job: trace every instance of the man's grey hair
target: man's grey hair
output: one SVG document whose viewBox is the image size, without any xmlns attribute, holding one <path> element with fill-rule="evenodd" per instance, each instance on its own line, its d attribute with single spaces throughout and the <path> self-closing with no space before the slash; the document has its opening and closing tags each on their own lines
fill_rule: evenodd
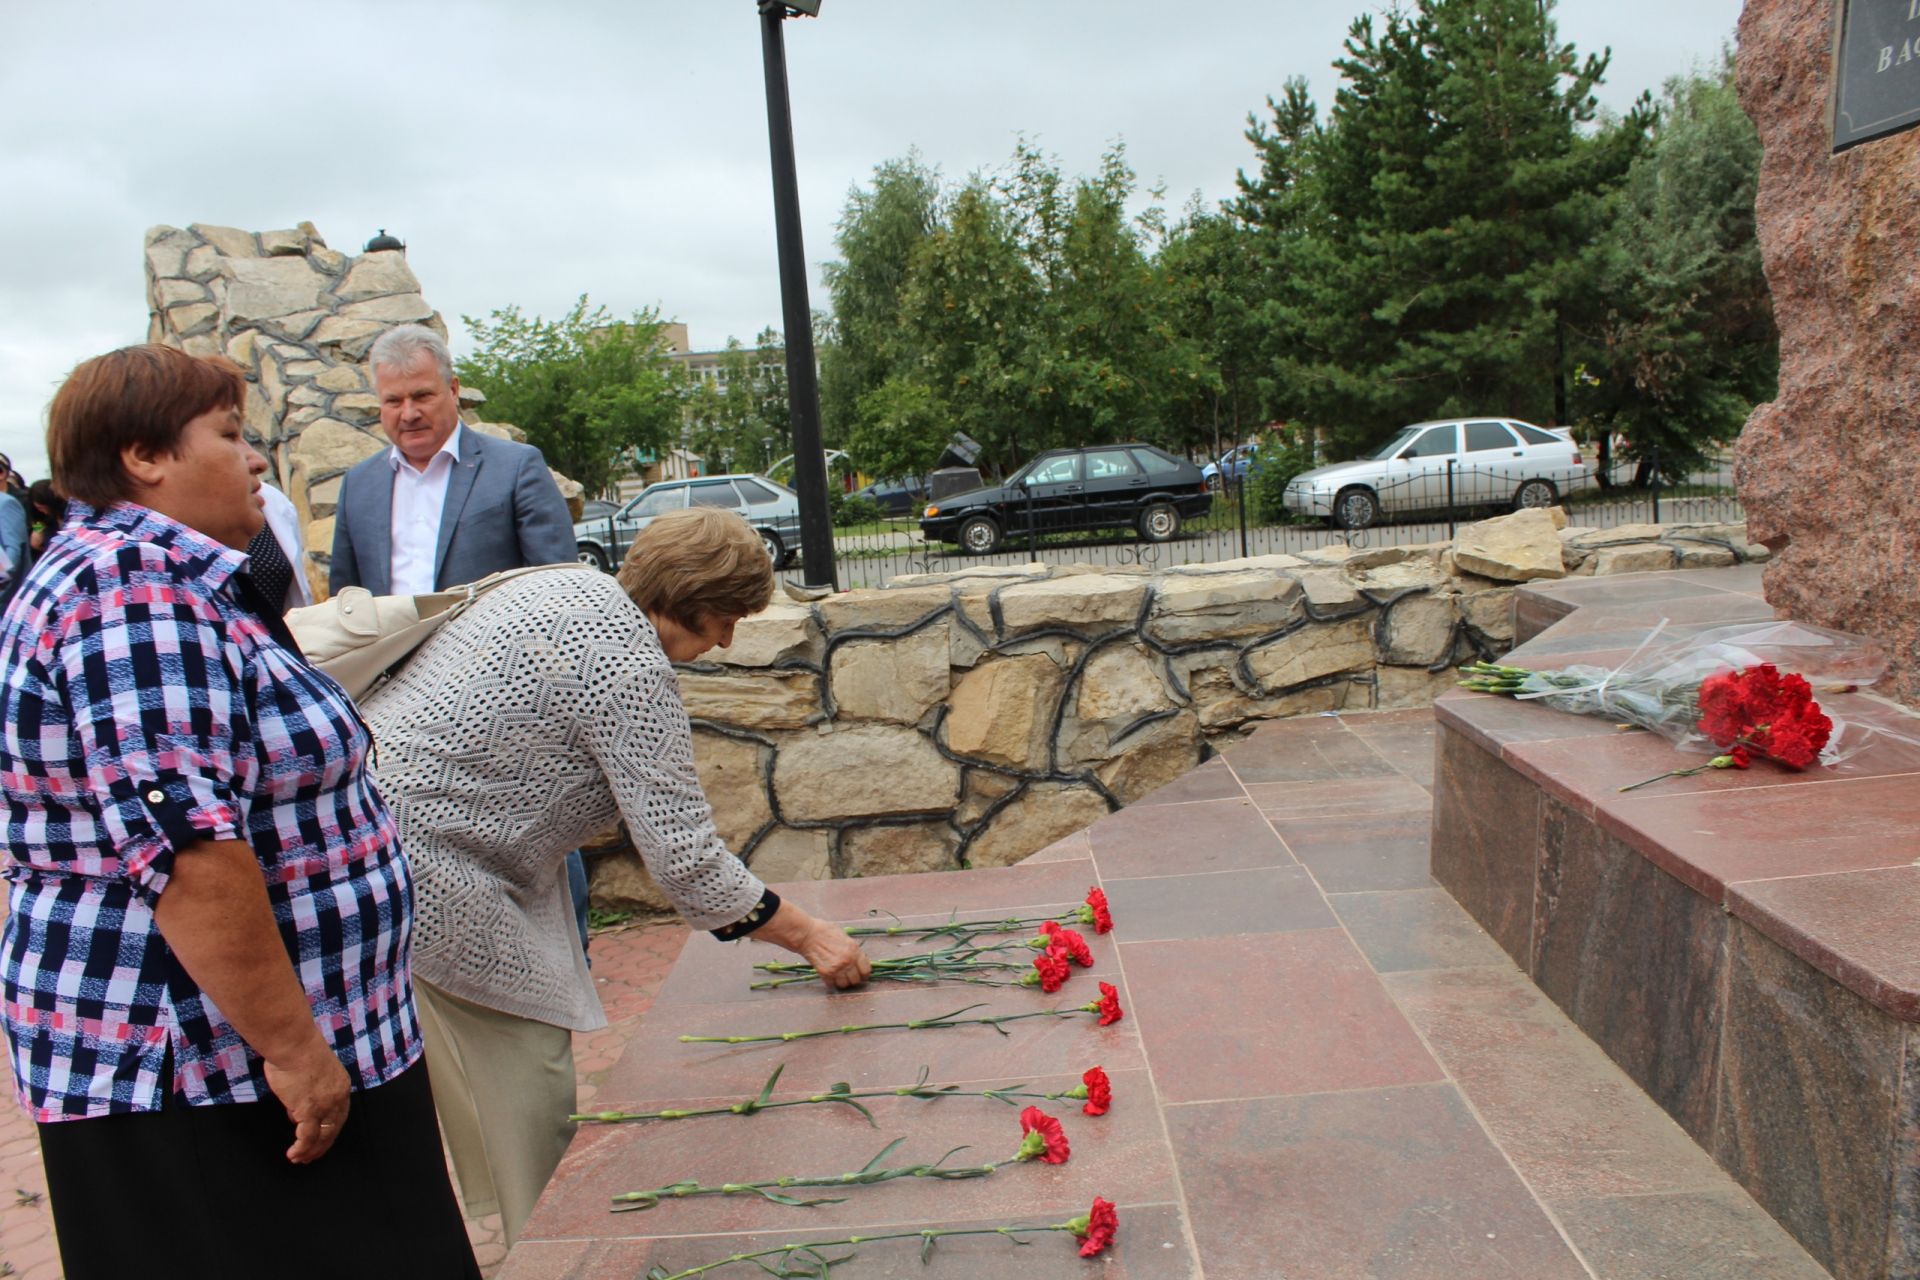
<svg viewBox="0 0 1920 1280">
<path fill-rule="evenodd" d="M 403 324 L 387 330 L 378 337 L 369 351 L 368 366 L 370 374 L 381 367 L 403 370 L 413 365 L 422 354 L 430 356 L 443 382 L 451 382 L 454 375 L 451 357 L 446 342 L 433 330 L 418 324 Z"/>
</svg>

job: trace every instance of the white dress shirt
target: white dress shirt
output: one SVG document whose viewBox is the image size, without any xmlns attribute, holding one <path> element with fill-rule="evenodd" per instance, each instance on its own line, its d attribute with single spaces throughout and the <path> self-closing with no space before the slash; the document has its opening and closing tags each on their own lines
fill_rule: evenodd
<svg viewBox="0 0 1920 1280">
<path fill-rule="evenodd" d="M 423 469 L 416 469 L 395 447 L 389 448 L 392 468 L 390 591 L 397 595 L 423 594 L 435 591 L 435 570 L 441 520 L 451 471 L 458 462 L 463 426 L 459 425 Z"/>
<path fill-rule="evenodd" d="M 283 610 L 310 605 L 314 602 L 308 577 L 298 512 L 291 500 L 274 485 L 263 483 L 261 489 L 264 500 L 266 522 L 294 570 L 286 598 L 282 603 Z"/>
</svg>

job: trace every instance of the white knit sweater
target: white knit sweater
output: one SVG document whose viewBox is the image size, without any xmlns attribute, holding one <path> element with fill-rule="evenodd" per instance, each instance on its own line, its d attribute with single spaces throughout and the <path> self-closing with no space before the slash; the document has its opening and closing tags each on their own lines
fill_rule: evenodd
<svg viewBox="0 0 1920 1280">
<path fill-rule="evenodd" d="M 719 839 L 694 767 L 690 727 L 672 668 L 649 621 L 611 577 L 566 567 L 515 579 L 495 588 L 433 636 L 362 708 L 375 736 L 377 781 L 396 818 L 415 883 L 414 969 L 427 982 L 484 1007 L 584 1032 L 607 1024 L 578 943 L 563 864 L 566 853 L 623 817 L 654 879 L 694 928 L 717 928 L 739 921 L 759 902 L 764 886 Z"/>
</svg>

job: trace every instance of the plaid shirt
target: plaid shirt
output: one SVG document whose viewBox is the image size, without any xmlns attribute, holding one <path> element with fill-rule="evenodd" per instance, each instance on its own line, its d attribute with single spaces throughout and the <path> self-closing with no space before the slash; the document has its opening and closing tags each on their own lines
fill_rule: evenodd
<svg viewBox="0 0 1920 1280">
<path fill-rule="evenodd" d="M 321 1028 L 358 1089 L 392 1080 L 421 1053 L 410 982 L 411 883 L 390 815 L 363 765 L 371 740 L 342 689 L 280 645 L 233 594 L 246 557 L 140 505 L 118 504 L 102 512 L 76 503 L 0 622 L 0 795 L 6 822 L 10 910 L 0 948 L 0 1004 L 20 1101 L 41 1123 L 161 1108 L 168 1088 L 190 1105 L 251 1101 L 268 1096 L 262 1061 L 181 966 L 155 927 L 154 910 L 181 850 L 201 840 L 246 839 L 258 858 L 278 928 Z"/>
</svg>

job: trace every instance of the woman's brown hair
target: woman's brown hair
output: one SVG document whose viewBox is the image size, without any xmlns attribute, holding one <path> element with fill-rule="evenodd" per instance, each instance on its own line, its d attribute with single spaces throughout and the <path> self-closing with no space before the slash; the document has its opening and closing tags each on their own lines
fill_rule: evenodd
<svg viewBox="0 0 1920 1280">
<path fill-rule="evenodd" d="M 209 411 L 240 407 L 245 385 L 241 368 L 222 356 L 196 357 L 156 343 L 122 348 L 77 365 L 56 394 L 49 409 L 47 448 L 53 484 L 61 495 L 101 509 L 132 496 L 121 458 L 123 449 L 137 445 L 161 453 L 175 453 L 186 424 Z"/>
<path fill-rule="evenodd" d="M 618 582 L 643 611 L 659 614 L 688 629 L 698 630 L 709 618 L 737 619 L 765 609 L 773 593 L 773 567 L 758 534 L 735 512 L 709 507 L 668 512 L 654 519 L 633 541 L 618 573 Z"/>
</svg>

